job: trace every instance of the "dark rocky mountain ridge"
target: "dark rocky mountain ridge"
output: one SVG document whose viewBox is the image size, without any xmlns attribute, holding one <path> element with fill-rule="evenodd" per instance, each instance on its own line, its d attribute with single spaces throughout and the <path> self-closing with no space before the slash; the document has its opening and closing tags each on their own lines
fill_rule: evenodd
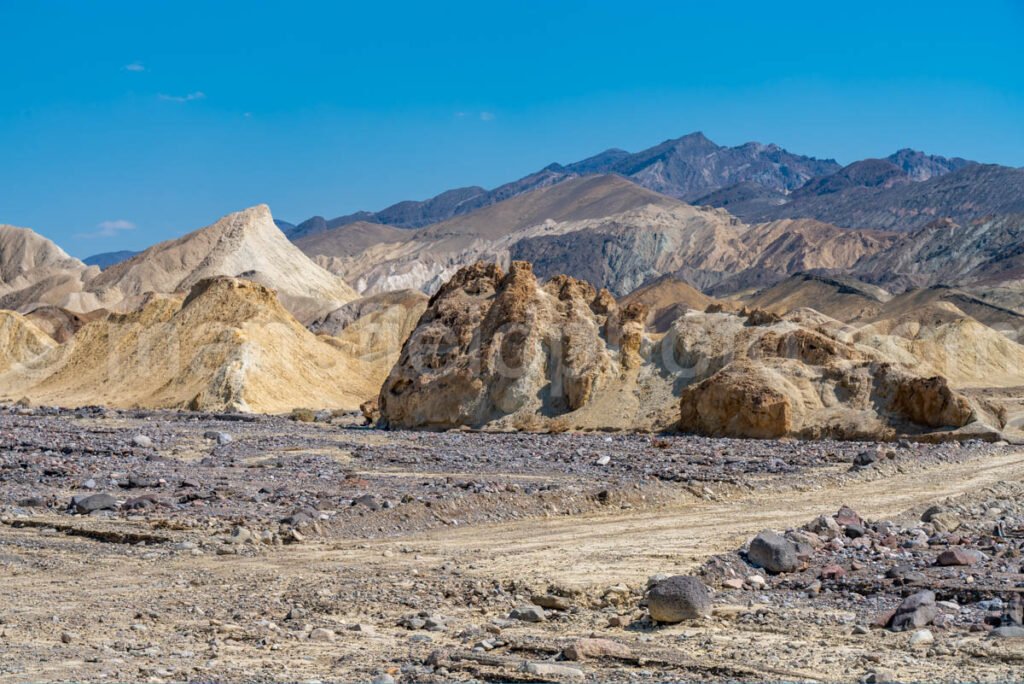
<svg viewBox="0 0 1024 684">
<path fill-rule="evenodd" d="M 580 176 L 614 174 L 622 176 L 648 189 L 685 201 L 692 201 L 716 190 L 739 183 L 751 182 L 780 193 L 787 193 L 800 187 L 812 178 L 836 172 L 841 166 L 832 159 L 821 160 L 791 153 L 776 145 L 751 142 L 734 147 L 719 146 L 699 132 L 664 142 L 635 154 L 619 149 L 610 149 L 581 161 L 566 165 L 552 164 L 537 172 L 490 190 L 475 186 L 449 190 L 427 200 L 399 202 L 378 212 L 360 212 L 331 219 L 316 216 L 285 232 L 293 240 L 358 221 L 384 224 L 404 228 L 416 228 L 446 220 L 530 191 Z"/>
</svg>

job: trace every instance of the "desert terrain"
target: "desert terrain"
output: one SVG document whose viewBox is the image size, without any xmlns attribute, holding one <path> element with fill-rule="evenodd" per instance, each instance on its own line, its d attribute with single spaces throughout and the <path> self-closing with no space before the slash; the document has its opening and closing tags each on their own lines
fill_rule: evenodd
<svg viewBox="0 0 1024 684">
<path fill-rule="evenodd" d="M 905 151 L 844 166 L 755 143 L 726 148 L 693 133 L 637 153 L 613 150 L 492 188 L 459 188 L 372 212 L 289 224 L 258 204 L 144 249 L 77 260 L 34 230 L 0 225 L 0 681 L 607 682 L 630 681 L 1008 681 L 1024 672 L 1024 296 L 1020 260 L 1022 170 Z"/>
<path fill-rule="evenodd" d="M 1024 449 L 1010 444 L 761 441 L 625 434 L 424 433 L 365 429 L 354 416 L 323 414 L 310 423 L 283 417 L 96 409 L 58 410 L 7 406 L 0 412 L 0 474 L 5 502 L 0 527 L 2 681 L 455 681 L 621 681 L 625 680 L 806 681 L 1007 681 L 1021 671 L 1024 640 L 996 636 L 1024 582 L 1022 561 Z M 644 592 L 650 584 L 678 574 L 696 575 L 710 588 L 708 614 L 676 624 L 652 622 Z M 772 574 L 752 564 L 741 550 L 763 529 L 789 530 L 808 547 L 792 571 Z M 899 632 L 884 628 L 890 611 L 920 591 L 934 592 L 931 625 Z M 964 566 L 938 560 L 951 550 L 966 556 Z"/>
</svg>

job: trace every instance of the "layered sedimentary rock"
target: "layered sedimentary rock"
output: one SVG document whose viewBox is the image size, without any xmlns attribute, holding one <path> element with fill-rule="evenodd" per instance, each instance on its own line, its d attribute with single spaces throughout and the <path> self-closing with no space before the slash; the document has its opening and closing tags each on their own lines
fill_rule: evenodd
<svg viewBox="0 0 1024 684">
<path fill-rule="evenodd" d="M 103 302 L 102 296 L 83 292 L 83 284 L 99 273 L 98 267 L 89 267 L 65 253 L 62 249 L 49 240 L 28 229 L 0 224 L 0 309 L 27 311 L 42 306 L 50 305 L 64 307 L 76 312 L 84 312 L 100 307 Z"/>
<path fill-rule="evenodd" d="M 310 333 L 282 307 L 273 291 L 250 281 L 222 277 L 198 281 L 185 299 L 164 295 L 149 295 L 139 309 L 126 314 L 112 314 L 83 326 L 67 343 L 58 346 L 37 328 L 34 336 L 24 319 L 15 319 L 13 338 L 33 340 L 42 350 L 0 374 L 0 386 L 5 399 L 28 397 L 33 401 L 64 405 L 99 404 L 128 407 L 172 407 L 213 410 L 283 411 L 313 403 L 320 407 L 354 409 L 375 391 L 372 368 L 330 339 Z"/>
<path fill-rule="evenodd" d="M 373 363 L 378 388 L 396 361 L 403 345 L 416 326 L 427 307 L 428 297 L 419 291 L 403 290 L 362 298 L 351 302 L 310 324 L 309 329 L 315 333 L 332 337 L 337 344 L 355 357 Z"/>
<path fill-rule="evenodd" d="M 508 274 L 494 264 L 479 263 L 461 270 L 440 289 L 402 350 L 401 357 L 380 392 L 380 409 L 388 426 L 427 427 L 481 426 L 494 423 L 512 427 L 540 427 L 547 419 L 585 407 L 608 380 L 624 368 L 638 364 L 642 322 L 646 312 L 641 306 L 619 310 L 613 297 L 584 282 L 568 277 L 556 278 L 541 286 L 528 263 L 513 262 Z"/>
<path fill-rule="evenodd" d="M 0 374 L 33 361 L 57 346 L 53 339 L 23 316 L 13 311 L 0 310 Z"/>
<path fill-rule="evenodd" d="M 771 284 L 801 269 L 848 269 L 863 256 L 884 249 L 895 237 L 872 231 L 844 230 L 812 220 L 783 221 L 749 226 L 721 209 L 691 206 L 640 187 L 618 176 L 594 176 L 574 179 L 527 193 L 478 211 L 401 235 L 394 235 L 357 251 L 360 231 L 349 234 L 346 226 L 299 242 L 307 254 L 346 279 L 362 293 L 371 294 L 396 289 L 415 288 L 432 294 L 459 268 L 477 260 L 493 261 L 505 267 L 517 259 L 531 262 L 537 275 L 543 279 L 566 273 L 622 296 L 668 273 L 700 289 L 733 292 Z"/>
<path fill-rule="evenodd" d="M 201 280 L 217 276 L 245 277 L 274 289 L 285 306 L 302 321 L 311 320 L 356 298 L 356 294 L 345 282 L 316 265 L 288 240 L 275 224 L 267 205 L 259 205 L 224 217 L 212 225 L 171 241 L 160 243 L 123 262 L 110 267 L 87 283 L 86 289 L 97 294 L 116 292 L 122 299 L 149 293 L 186 293 Z"/>
<path fill-rule="evenodd" d="M 860 335 L 835 319 L 804 309 L 785 317 L 758 310 L 730 313 L 688 312 L 676 320 L 664 335 L 645 330 L 646 307 L 636 302 L 620 308 L 607 293 L 564 275 L 540 284 L 527 263 L 515 262 L 507 275 L 496 265 L 479 263 L 459 271 L 433 298 L 379 394 L 381 420 L 392 427 L 563 429 L 581 428 L 674 429 L 711 435 L 768 438 L 788 436 L 886 439 L 905 434 L 958 437 L 965 428 L 975 435 L 994 435 L 999 427 L 930 364 L 908 351 L 921 340 L 883 334 Z M 963 366 L 955 377 L 962 384 L 996 366 L 1007 370 L 1023 358 L 1024 348 L 1009 345 L 986 365 Z M 1013 345 L 996 332 L 977 324 L 983 333 Z"/>
</svg>

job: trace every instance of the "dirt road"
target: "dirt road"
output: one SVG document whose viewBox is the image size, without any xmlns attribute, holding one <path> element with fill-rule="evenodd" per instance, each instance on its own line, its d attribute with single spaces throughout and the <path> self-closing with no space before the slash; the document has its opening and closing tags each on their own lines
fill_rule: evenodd
<svg viewBox="0 0 1024 684">
<path fill-rule="evenodd" d="M 595 603 L 607 586 L 642 587 L 650 574 L 689 571 L 707 556 L 736 549 L 761 528 L 791 528 L 847 503 L 869 518 L 889 518 L 945 498 L 974 493 L 1002 482 L 1024 482 L 1024 452 L 1006 449 L 974 458 L 966 449 L 960 460 L 897 461 L 857 474 L 846 465 L 828 465 L 791 482 L 784 476 L 756 476 L 747 485 L 697 496 L 682 485 L 667 503 L 662 488 L 652 504 L 640 485 L 620 504 L 572 515 L 550 510 L 549 515 L 498 523 L 445 525 L 398 536 L 353 540 L 330 535 L 283 547 L 266 546 L 222 556 L 223 546 L 194 548 L 179 541 L 201 529 L 153 530 L 173 540 L 163 544 L 135 546 L 61 534 L 45 524 L 67 524 L 68 516 L 40 516 L 41 527 L 0 527 L 0 682 L 57 680 L 236 681 L 304 680 L 365 681 L 384 672 L 401 681 L 445 681 L 452 678 L 516 678 L 516 668 L 475 665 L 462 670 L 435 669 L 423 664 L 435 649 L 469 649 L 489 637 L 506 659 L 553 657 L 536 650 L 519 656 L 515 645 L 526 642 L 552 646 L 567 638 L 596 634 L 617 639 L 662 666 L 593 662 L 578 666 L 594 681 L 616 681 L 636 676 L 744 680 L 789 678 L 854 679 L 883 666 L 914 679 L 1010 679 L 1024 655 L 991 654 L 979 635 L 945 643 L 927 658 L 907 652 L 906 636 L 880 630 L 850 642 L 851 611 L 832 608 L 738 607 L 719 605 L 715 616 L 702 623 L 650 630 L 609 628 L 608 617 L 632 610 Z M 502 623 L 510 608 L 553 585 L 579 591 L 579 609 L 551 616 L 544 624 Z M 445 477 L 433 467 L 418 471 L 363 462 L 358 475 L 379 481 Z M 143 521 L 83 518 L 74 524 L 106 529 L 147 530 Z M 408 631 L 398 623 L 418 614 L 444 618 L 438 632 Z"/>
<path fill-rule="evenodd" d="M 846 503 L 872 519 L 886 518 L 942 499 L 976 491 L 1000 481 L 1024 480 L 1024 451 L 1008 451 L 985 460 L 935 466 L 871 480 L 844 479 L 839 485 L 779 491 L 773 487 L 715 502 L 687 496 L 685 503 L 645 511 L 621 510 L 522 520 L 503 524 L 450 527 L 410 537 L 357 544 L 358 548 L 334 544 L 334 551 L 301 551 L 347 563 L 368 562 L 372 565 L 393 565 L 395 559 L 377 560 L 373 551 L 413 546 L 425 561 L 443 558 L 474 564 L 473 574 L 551 580 L 571 587 L 642 581 L 655 572 L 682 572 L 709 555 L 736 548 L 762 529 L 794 527 Z"/>
</svg>

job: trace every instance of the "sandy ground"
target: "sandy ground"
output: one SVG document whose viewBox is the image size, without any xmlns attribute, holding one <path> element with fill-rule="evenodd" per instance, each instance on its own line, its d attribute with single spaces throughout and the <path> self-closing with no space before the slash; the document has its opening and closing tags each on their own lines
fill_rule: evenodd
<svg viewBox="0 0 1024 684">
<path fill-rule="evenodd" d="M 661 681 L 665 679 L 857 681 L 873 672 L 890 672 L 904 680 L 1019 681 L 1024 675 L 1024 647 L 1009 641 L 996 646 L 974 634 L 941 634 L 928 652 L 908 648 L 908 635 L 876 630 L 864 635 L 850 634 L 856 615 L 823 601 L 819 606 L 717 600 L 713 617 L 658 629 L 642 622 L 636 597 L 651 574 L 688 572 L 712 554 L 735 550 L 762 528 L 786 529 L 847 503 L 868 518 L 893 518 L 944 498 L 975 493 L 1001 482 L 1024 482 L 1024 451 L 1010 447 L 974 457 L 967 448 L 958 459 L 898 463 L 895 468 L 872 475 L 852 475 L 846 465 L 830 464 L 805 477 L 758 475 L 741 487 L 711 484 L 670 489 L 649 482 L 622 486 L 613 505 L 565 513 L 553 497 L 541 512 L 509 521 L 464 523 L 445 513 L 442 524 L 374 538 L 353 538 L 332 524 L 298 544 L 261 546 L 226 555 L 195 541 L 198 529 L 145 518 L 69 516 L 50 510 L 2 518 L 0 538 L 0 682 L 51 681 L 367 681 L 387 673 L 397 681 L 489 680 L 494 681 L 557 681 L 577 679 L 577 671 L 535 674 L 522 671 L 522 663 L 554 661 L 567 640 L 594 635 L 628 645 L 637 657 L 593 659 L 571 665 L 592 681 Z M 505 620 L 510 609 L 548 591 L 568 597 L 572 607 L 538 623 Z M 361 463 L 358 475 L 379 481 L 458 476 L 425 464 L 421 470 Z M 440 630 L 410 630 L 398 623 L 421 614 L 439 619 Z M 358 439 L 387 444 L 388 434 L 366 433 Z M 610 617 L 620 617 L 633 625 L 609 627 Z M 481 497 L 479 506 L 495 505 L 492 498 Z M 491 649 L 471 649 L 487 639 Z M 618 591 L 634 597 L 615 601 Z"/>
</svg>

